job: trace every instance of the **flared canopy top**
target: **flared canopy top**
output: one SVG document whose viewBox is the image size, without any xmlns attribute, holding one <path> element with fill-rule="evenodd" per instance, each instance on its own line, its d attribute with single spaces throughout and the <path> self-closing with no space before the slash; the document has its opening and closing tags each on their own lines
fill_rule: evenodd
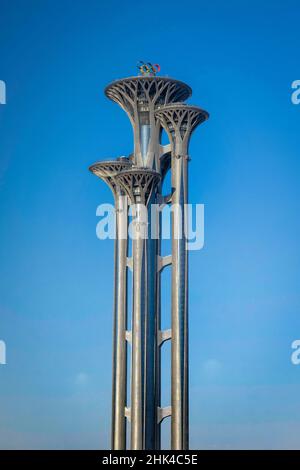
<svg viewBox="0 0 300 470">
<path fill-rule="evenodd" d="M 108 98 L 126 107 L 126 105 L 146 101 L 151 102 L 155 105 L 161 104 L 165 104 L 184 101 L 191 96 L 192 92 L 191 88 L 186 84 L 178 80 L 173 79 L 169 77 L 153 76 L 135 76 L 122 79 L 116 80 L 108 85 L 105 89 L 105 93 Z"/>
</svg>

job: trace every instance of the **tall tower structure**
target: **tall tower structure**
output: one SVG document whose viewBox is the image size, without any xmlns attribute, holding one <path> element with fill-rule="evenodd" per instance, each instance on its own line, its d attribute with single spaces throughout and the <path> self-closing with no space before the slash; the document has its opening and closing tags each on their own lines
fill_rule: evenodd
<svg viewBox="0 0 300 470">
<path fill-rule="evenodd" d="M 188 181 L 189 143 L 192 132 L 197 126 L 208 118 L 208 113 L 197 107 L 184 104 L 191 94 L 191 88 L 182 82 L 166 77 L 144 75 L 115 81 L 105 88 L 106 96 L 121 106 L 128 116 L 133 127 L 134 149 L 131 157 L 99 162 L 91 166 L 90 170 L 109 185 L 114 195 L 116 215 L 114 310 L 113 349 L 112 420 L 112 450 L 126 449 L 126 419 L 129 423 L 130 433 L 130 449 L 160 449 L 160 426 L 164 418 L 171 416 L 171 449 L 188 450 L 188 276 L 187 227 L 185 206 L 188 202 Z M 160 233 L 161 217 L 159 213 L 153 221 L 152 205 L 163 203 L 172 204 L 172 254 L 162 257 Z M 161 349 L 167 340 L 171 340 L 171 404 L 166 407 L 161 407 Z M 172 272 L 172 283 L 170 305 L 170 329 L 161 330 L 161 272 L 170 264 Z M 163 180 L 171 169 L 171 193 L 168 197 L 162 194 Z M 133 212 L 131 257 L 129 256 L 128 217 L 129 209 Z M 127 270 L 132 271 L 132 293 L 128 293 Z M 161 145 L 161 136 L 163 128 L 168 135 L 169 144 Z M 127 312 L 128 298 L 132 294 L 132 312 Z M 127 357 L 130 353 L 130 375 L 127 369 Z M 131 314 L 131 329 L 128 319 Z M 126 395 L 130 383 L 130 394 Z"/>
</svg>

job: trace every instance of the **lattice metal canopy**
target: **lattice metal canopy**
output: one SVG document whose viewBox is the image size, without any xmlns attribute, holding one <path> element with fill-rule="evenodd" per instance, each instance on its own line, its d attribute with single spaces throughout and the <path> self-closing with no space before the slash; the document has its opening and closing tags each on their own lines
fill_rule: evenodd
<svg viewBox="0 0 300 470">
<path fill-rule="evenodd" d="M 173 102 L 180 102 L 185 100 L 191 96 L 192 92 L 191 88 L 186 84 L 180 81 L 167 77 L 158 77 L 136 76 L 117 80 L 108 85 L 105 89 L 105 93 L 108 98 L 116 102 L 133 116 L 134 112 L 134 108 L 137 103 L 147 106 L 150 102 L 155 106 L 160 104 L 161 105 Z"/>
<path fill-rule="evenodd" d="M 171 151 L 170 151 L 168 152 L 167 152 L 160 157 L 161 172 L 162 178 L 162 182 L 170 169 L 171 167 Z"/>
<path fill-rule="evenodd" d="M 114 194 L 116 213 L 113 352 L 112 423 L 112 449 L 117 450 L 127 449 L 127 421 L 131 436 L 130 449 L 136 450 L 161 448 L 161 421 L 171 415 L 171 449 L 188 450 L 189 405 L 188 356 L 188 256 L 185 229 L 187 222 L 186 205 L 188 201 L 188 179 L 189 141 L 194 129 L 208 118 L 208 113 L 200 108 L 182 103 L 192 95 L 191 87 L 182 82 L 168 77 L 154 76 L 135 76 L 114 81 L 105 88 L 105 95 L 120 106 L 128 116 L 133 128 L 133 153 L 128 157 L 97 162 L 90 166 L 89 170 L 108 184 Z M 154 204 L 170 204 L 173 209 L 179 205 L 180 210 L 172 211 L 172 253 L 163 257 L 161 252 L 162 220 L 151 213 Z M 161 397 L 162 379 L 160 348 L 165 340 L 171 340 L 171 402 L 169 406 L 162 407 Z M 171 264 L 170 330 L 161 330 L 161 301 L 162 283 L 161 270 Z M 163 180 L 170 169 L 171 175 L 170 194 L 164 195 Z M 132 269 L 131 294 L 129 289 L 127 272 Z M 163 145 L 162 129 L 168 134 L 168 144 Z M 132 295 L 130 321 L 128 317 L 128 297 Z M 152 236 L 152 220 L 155 224 L 157 237 Z M 131 367 L 127 366 L 129 353 L 131 357 Z M 142 204 L 148 206 L 147 211 L 143 212 Z M 129 223 L 134 221 L 134 234 Z M 182 228 L 179 238 L 177 228 Z M 135 235 L 129 243 L 130 234 Z M 133 221 L 128 214 L 134 215 Z"/>
<path fill-rule="evenodd" d="M 168 105 L 159 107 L 155 110 L 155 115 L 167 132 L 171 133 L 176 133 L 182 141 L 188 140 L 193 130 L 200 124 L 208 119 L 209 115 L 206 111 L 196 106 L 193 106 L 182 103 L 173 103 Z"/>
</svg>

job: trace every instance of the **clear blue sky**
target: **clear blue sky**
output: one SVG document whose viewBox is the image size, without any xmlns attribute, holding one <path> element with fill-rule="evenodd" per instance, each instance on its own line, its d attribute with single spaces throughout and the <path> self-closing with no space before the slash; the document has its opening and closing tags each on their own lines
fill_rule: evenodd
<svg viewBox="0 0 300 470">
<path fill-rule="evenodd" d="M 7 344 L 7 366 L 0 366 L 0 448 L 109 448 L 110 433 L 111 354 L 113 258 L 113 241 L 98 241 L 95 234 L 97 204 L 112 201 L 110 190 L 87 171 L 88 165 L 99 159 L 131 153 L 132 137 L 129 122 L 124 112 L 104 97 L 103 89 L 111 80 L 136 74 L 136 62 L 142 60 L 161 63 L 161 73 L 183 80 L 193 87 L 192 102 L 210 111 L 210 120 L 196 131 L 191 144 L 190 201 L 205 203 L 205 248 L 190 257 L 190 362 L 191 448 L 300 448 L 300 367 L 291 365 L 291 341 L 300 338 L 300 221 L 300 171 L 299 148 L 300 106 L 291 105 L 291 82 L 300 78 L 299 61 L 300 36 L 299 19 L 300 7 L 297 1 L 184 1 L 120 2 L 54 0 L 0 0 L 0 79 L 7 83 L 7 104 L 0 107 L 0 336 Z M 167 378 L 164 387 L 164 404 L 168 404 Z"/>
</svg>

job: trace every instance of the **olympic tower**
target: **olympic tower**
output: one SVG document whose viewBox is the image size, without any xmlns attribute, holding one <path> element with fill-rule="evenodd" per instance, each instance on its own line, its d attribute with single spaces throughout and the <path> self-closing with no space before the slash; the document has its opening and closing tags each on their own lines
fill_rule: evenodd
<svg viewBox="0 0 300 470">
<path fill-rule="evenodd" d="M 126 419 L 129 423 L 130 433 L 130 450 L 161 449 L 161 420 L 171 416 L 171 449 L 186 450 L 189 444 L 188 373 L 188 257 L 186 233 L 187 222 L 185 206 L 188 202 L 189 141 L 193 130 L 208 118 L 208 113 L 201 109 L 184 103 L 191 95 L 191 88 L 183 82 L 166 77 L 157 76 L 159 65 L 141 64 L 139 68 L 140 75 L 115 81 L 106 87 L 105 92 L 107 97 L 118 104 L 127 114 L 133 127 L 134 149 L 132 156 L 98 162 L 89 167 L 90 171 L 107 183 L 114 196 L 116 220 L 114 301 L 113 356 L 112 411 L 112 450 L 126 449 Z M 171 341 L 171 404 L 166 407 L 161 407 L 161 349 L 166 341 Z M 172 252 L 166 256 L 161 256 L 161 213 L 154 217 L 153 204 L 170 204 L 172 217 Z M 161 273 L 168 265 L 171 270 L 170 329 L 161 330 Z M 171 170 L 171 194 L 162 195 L 163 180 Z M 130 209 L 134 215 L 132 223 L 133 237 L 128 237 Z M 161 138 L 163 128 L 169 139 L 168 145 L 162 145 Z M 132 272 L 132 292 L 128 292 L 128 271 Z M 132 312 L 128 312 L 128 297 L 132 296 Z M 129 356 L 131 366 L 127 367 Z"/>
</svg>

